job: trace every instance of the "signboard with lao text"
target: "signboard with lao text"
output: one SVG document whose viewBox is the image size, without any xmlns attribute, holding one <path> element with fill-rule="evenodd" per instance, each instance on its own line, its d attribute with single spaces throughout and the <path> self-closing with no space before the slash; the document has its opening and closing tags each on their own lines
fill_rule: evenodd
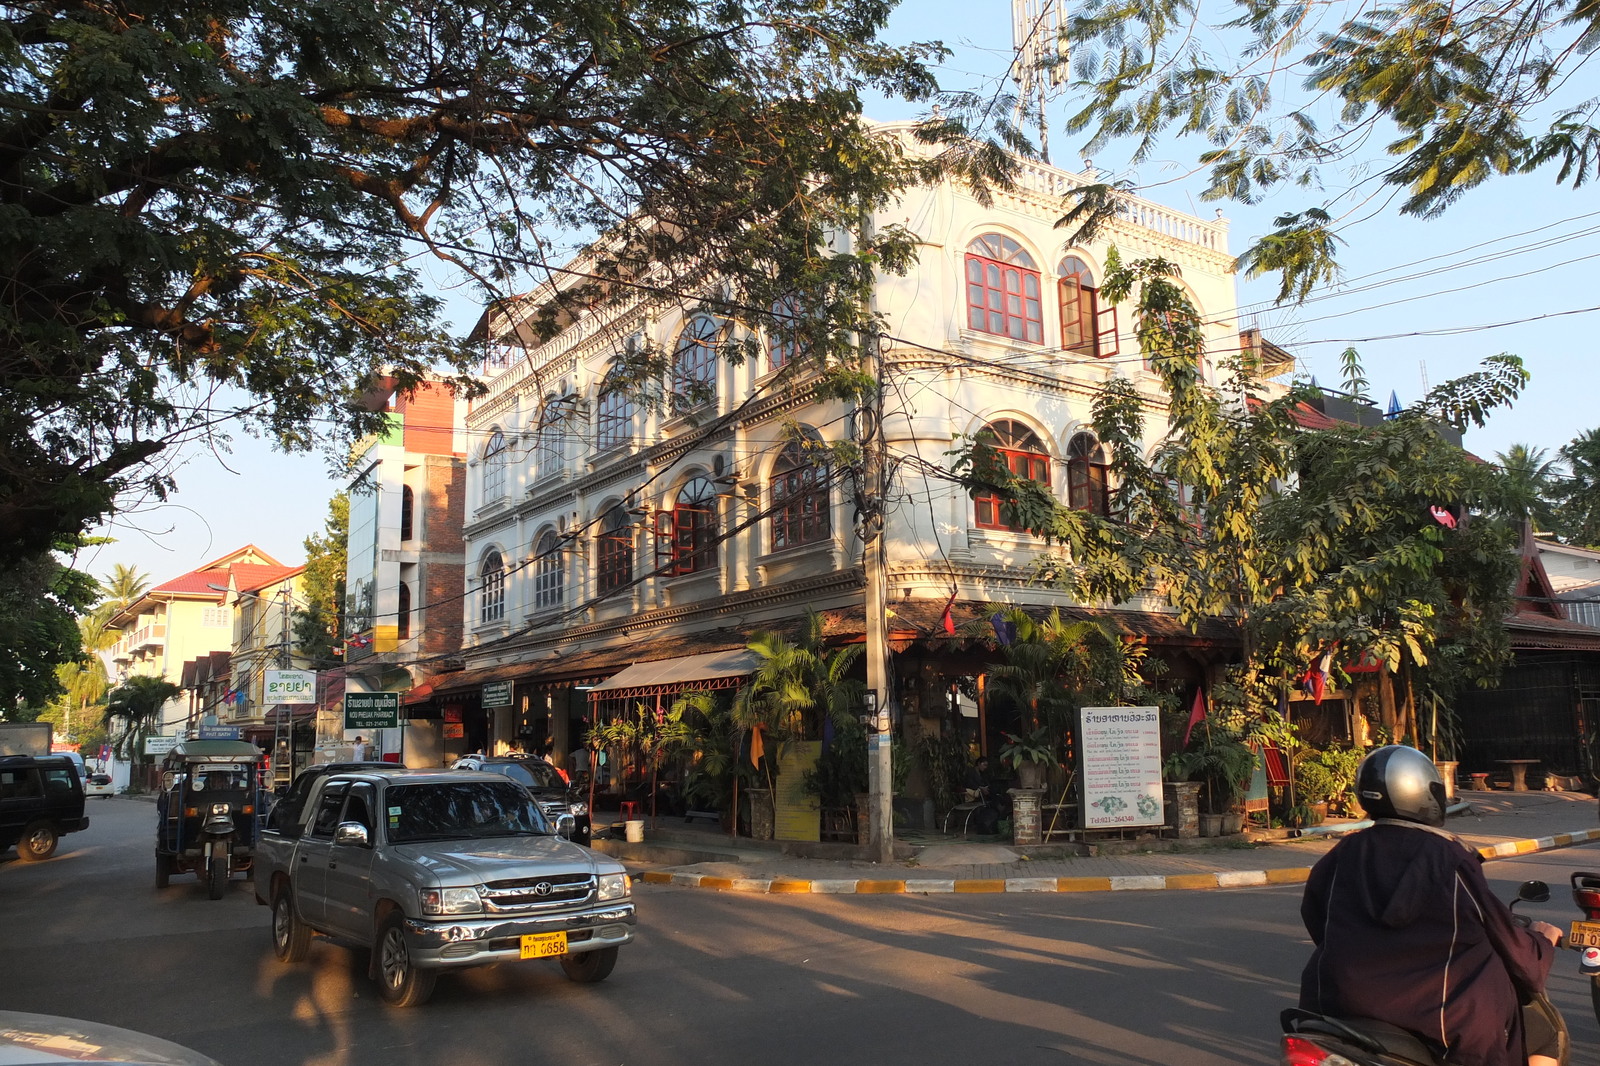
<svg viewBox="0 0 1600 1066">
<path fill-rule="evenodd" d="M 178 738 L 170 736 L 145 736 L 144 741 L 144 753 L 148 756 L 161 756 L 171 751 L 178 742 Z"/>
<path fill-rule="evenodd" d="M 316 671 L 281 669 L 264 669 L 263 703 L 267 705 L 280 704 L 316 704 Z"/>
<path fill-rule="evenodd" d="M 1084 829 L 1124 828 L 1163 824 L 1159 709 L 1155 707 L 1085 707 L 1081 712 L 1079 737 L 1083 822 Z"/>
<path fill-rule="evenodd" d="M 486 708 L 508 707 L 513 705 L 513 684 L 509 681 L 485 683 L 482 687 L 481 705 Z"/>
<path fill-rule="evenodd" d="M 349 730 L 392 728 L 399 725 L 400 694 L 387 692 L 377 693 L 346 692 L 344 703 L 344 729 Z"/>
<path fill-rule="evenodd" d="M 202 724 L 198 730 L 198 739 L 205 740 L 240 740 L 241 733 L 239 727 L 208 724 Z"/>
</svg>

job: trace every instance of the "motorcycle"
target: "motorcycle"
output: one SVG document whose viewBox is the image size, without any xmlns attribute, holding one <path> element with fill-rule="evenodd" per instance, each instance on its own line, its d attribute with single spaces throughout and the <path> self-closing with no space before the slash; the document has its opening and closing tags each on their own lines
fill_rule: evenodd
<svg viewBox="0 0 1600 1066">
<path fill-rule="evenodd" d="M 1585 914 L 1585 920 L 1575 920 L 1570 925 L 1568 945 L 1580 951 L 1579 972 L 1590 979 L 1591 1001 L 1597 1020 L 1600 1020 L 1600 873 L 1578 872 L 1571 875 L 1571 888 L 1574 902 Z"/>
<path fill-rule="evenodd" d="M 1280 1021 L 1283 1031 L 1280 1046 L 1280 1066 L 1442 1066 L 1428 1045 L 1410 1031 L 1374 1019 L 1330 1017 L 1298 1008 L 1288 1008 L 1281 1012 Z M 1569 1066 L 1570 1041 L 1566 1023 L 1545 993 L 1535 994 L 1530 1005 L 1542 1012 L 1559 1037 L 1559 1066 Z M 1543 881 L 1525 881 L 1510 906 L 1520 902 L 1543 903 L 1551 899 L 1548 885 Z M 1600 875 L 1574 875 L 1575 895 L 1578 876 L 1594 876 L 1591 917 L 1600 917 Z M 1600 937 L 1595 950 L 1596 975 L 1600 975 Z M 1517 922 L 1527 926 L 1532 920 L 1515 914 Z M 1595 932 L 1600 934 L 1600 921 L 1596 921 Z M 1600 997 L 1595 1004 L 1600 1012 Z"/>
</svg>

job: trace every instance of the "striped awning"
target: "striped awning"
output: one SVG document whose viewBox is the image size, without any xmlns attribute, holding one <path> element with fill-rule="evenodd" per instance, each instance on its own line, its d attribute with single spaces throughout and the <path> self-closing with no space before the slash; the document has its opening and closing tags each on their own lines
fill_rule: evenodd
<svg viewBox="0 0 1600 1066">
<path fill-rule="evenodd" d="M 759 654 L 745 649 L 730 650 L 633 664 L 589 690 L 591 700 L 612 698 L 648 691 L 682 689 L 703 682 L 723 682 L 749 676 L 761 662 Z"/>
</svg>

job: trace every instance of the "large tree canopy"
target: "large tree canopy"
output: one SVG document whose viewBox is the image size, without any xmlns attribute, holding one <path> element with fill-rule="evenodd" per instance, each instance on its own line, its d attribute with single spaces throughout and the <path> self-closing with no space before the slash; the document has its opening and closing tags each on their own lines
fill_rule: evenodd
<svg viewBox="0 0 1600 1066">
<path fill-rule="evenodd" d="M 1280 273 L 1283 296 L 1305 297 L 1312 286 L 1335 276 L 1336 231 L 1349 216 L 1371 214 L 1374 199 L 1397 198 L 1404 213 L 1428 218 L 1444 210 L 1471 188 L 1497 175 L 1539 170 L 1575 187 L 1594 175 L 1600 154 L 1593 83 L 1580 73 L 1600 37 L 1600 6 L 1581 0 L 1443 4 L 1429 0 L 1313 5 L 1291 0 L 1239 0 L 1201 4 L 1190 0 L 1082 0 L 1063 24 L 1062 55 L 1070 55 L 1075 102 L 1068 129 L 1089 135 L 1086 151 L 1100 156 L 1112 142 L 1130 141 L 1135 162 L 1176 136 L 1194 137 L 1200 145 L 1195 166 L 1209 172 L 1208 198 L 1254 202 L 1280 188 L 1302 197 L 1241 260 L 1251 273 Z"/>
<path fill-rule="evenodd" d="M 327 0 L 120 0 L 94 5 L 41 0 L 0 4 L 0 425 L 0 559 L 43 550 L 109 511 L 123 491 L 167 492 L 162 449 L 237 417 L 293 448 L 374 430 L 382 416 L 357 403 L 363 385 L 381 372 L 405 386 L 432 366 L 466 366 L 470 353 L 437 324 L 438 301 L 421 293 L 414 256 L 445 256 L 485 285 L 519 284 L 588 239 L 601 238 L 585 300 L 616 289 L 608 277 L 693 293 L 714 265 L 723 297 L 770 308 L 783 282 L 836 326 L 857 314 L 853 295 L 868 257 L 902 262 L 907 246 L 893 233 L 847 257 L 827 253 L 823 234 L 850 221 L 907 173 L 898 155 L 860 122 L 858 92 L 868 89 L 918 100 L 935 89 L 922 63 L 933 49 L 884 47 L 875 40 L 893 5 L 885 0 L 771 0 L 756 7 L 682 0 L 373 0 L 355 5 Z"/>
</svg>

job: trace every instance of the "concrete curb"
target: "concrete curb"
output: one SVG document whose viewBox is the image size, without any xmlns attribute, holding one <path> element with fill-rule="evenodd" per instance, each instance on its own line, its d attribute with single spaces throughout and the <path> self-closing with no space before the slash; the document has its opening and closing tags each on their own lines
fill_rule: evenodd
<svg viewBox="0 0 1600 1066">
<path fill-rule="evenodd" d="M 897 879 L 826 879 L 725 877 L 666 870 L 644 872 L 639 879 L 648 884 L 663 884 L 749 894 L 824 894 L 828 895 L 1042 893 L 1172 890 L 1195 890 L 1303 883 L 1309 877 L 1310 867 L 1285 868 L 1193 874 L 1092 877 L 1031 877 L 992 879 L 905 878 Z M 1539 838 L 1503 842 L 1477 850 L 1488 861 L 1600 840 L 1600 828 Z"/>
</svg>

